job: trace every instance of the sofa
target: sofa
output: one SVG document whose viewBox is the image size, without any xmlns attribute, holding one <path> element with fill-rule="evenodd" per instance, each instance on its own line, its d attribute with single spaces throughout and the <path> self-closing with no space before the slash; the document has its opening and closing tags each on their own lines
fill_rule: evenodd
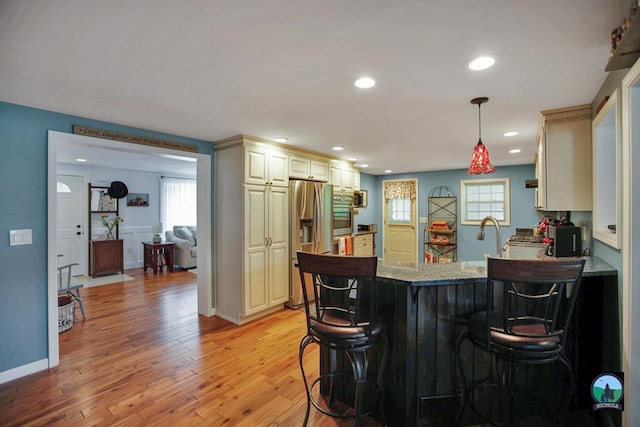
<svg viewBox="0 0 640 427">
<path fill-rule="evenodd" d="M 175 265 L 183 269 L 193 268 L 197 266 L 197 226 L 177 226 L 172 227 L 174 229 L 165 231 L 165 237 L 167 242 L 174 242 L 174 265 Z"/>
</svg>

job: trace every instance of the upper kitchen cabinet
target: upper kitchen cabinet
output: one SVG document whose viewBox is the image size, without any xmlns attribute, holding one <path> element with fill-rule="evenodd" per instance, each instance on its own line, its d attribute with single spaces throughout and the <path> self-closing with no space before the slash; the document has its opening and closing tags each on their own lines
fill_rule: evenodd
<svg viewBox="0 0 640 427">
<path fill-rule="evenodd" d="M 305 179 L 324 182 L 329 181 L 329 166 L 328 161 L 324 160 L 314 159 L 308 157 L 304 157 L 300 155 L 291 155 L 289 158 L 289 178 Z"/>
<path fill-rule="evenodd" d="M 536 193 L 536 208 L 545 211 L 590 211 L 592 207 L 592 155 L 591 132 L 591 106 L 587 104 L 578 106 L 542 111 L 538 136 L 538 153 L 536 163 L 536 177 L 538 181 L 538 187 Z"/>
<path fill-rule="evenodd" d="M 245 158 L 244 173 L 244 180 L 247 184 L 270 185 L 283 187 L 288 186 L 288 173 L 289 160 L 287 155 L 278 146 L 271 146 L 258 142 L 253 143 L 246 143 L 244 149 Z"/>
<path fill-rule="evenodd" d="M 621 195 L 620 156 L 620 127 L 618 122 L 617 105 L 617 91 L 614 91 L 597 115 L 593 122 L 593 237 L 615 248 L 620 248 L 620 235 L 621 213 L 619 196 Z"/>
<path fill-rule="evenodd" d="M 330 179 L 329 183 L 333 185 L 335 192 L 352 192 L 360 189 L 360 171 L 353 169 L 349 164 L 340 164 L 337 162 L 330 167 Z"/>
</svg>

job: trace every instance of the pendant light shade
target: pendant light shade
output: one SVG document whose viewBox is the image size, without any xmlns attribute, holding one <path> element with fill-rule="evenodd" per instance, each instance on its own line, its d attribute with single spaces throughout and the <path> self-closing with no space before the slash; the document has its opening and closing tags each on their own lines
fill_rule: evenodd
<svg viewBox="0 0 640 427">
<path fill-rule="evenodd" d="M 474 148 L 472 155 L 471 163 L 467 171 L 468 174 L 489 174 L 495 172 L 495 167 L 491 164 L 490 157 L 488 150 L 481 140 L 481 112 L 480 114 L 481 104 L 488 102 L 489 98 L 485 97 L 471 99 L 471 104 L 478 105 L 479 129 L 479 138 L 478 142 Z"/>
</svg>

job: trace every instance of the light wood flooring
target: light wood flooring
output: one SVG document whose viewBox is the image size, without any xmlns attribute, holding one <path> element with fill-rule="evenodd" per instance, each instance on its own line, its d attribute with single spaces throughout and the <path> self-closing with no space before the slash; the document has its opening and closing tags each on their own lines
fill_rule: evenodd
<svg viewBox="0 0 640 427">
<path fill-rule="evenodd" d="M 197 315 L 196 276 L 186 271 L 166 272 L 157 275 L 139 270 L 127 270 L 133 281 L 83 289 L 87 318 L 83 320 L 78 308 L 74 327 L 60 334 L 60 364 L 55 368 L 0 385 L 0 426 L 40 426 L 45 425 L 108 426 L 300 426 L 304 417 L 306 400 L 298 360 L 298 345 L 305 332 L 304 312 L 287 309 L 240 327 L 216 317 L 209 318 Z M 322 415 L 312 408 L 309 426 L 352 426 L 352 420 L 335 420 Z M 309 346 L 305 356 L 305 368 L 317 374 L 318 354 L 316 346 Z"/>
</svg>

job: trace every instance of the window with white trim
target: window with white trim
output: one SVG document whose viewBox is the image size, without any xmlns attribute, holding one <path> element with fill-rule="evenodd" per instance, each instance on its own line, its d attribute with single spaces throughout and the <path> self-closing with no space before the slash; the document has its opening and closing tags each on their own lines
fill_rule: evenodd
<svg viewBox="0 0 640 427">
<path fill-rule="evenodd" d="M 497 178 L 499 179 L 460 180 L 461 206 L 461 224 L 474 225 L 480 224 L 481 220 L 487 216 L 492 216 L 496 218 L 501 225 L 510 226 L 510 191 L 509 178 Z"/>
</svg>

